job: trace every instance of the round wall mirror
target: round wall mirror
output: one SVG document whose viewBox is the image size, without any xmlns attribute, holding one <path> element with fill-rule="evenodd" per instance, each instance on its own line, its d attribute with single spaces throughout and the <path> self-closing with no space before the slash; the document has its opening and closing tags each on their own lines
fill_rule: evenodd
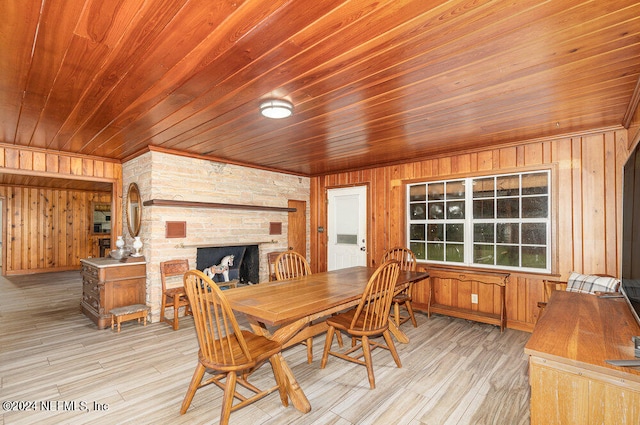
<svg viewBox="0 0 640 425">
<path fill-rule="evenodd" d="M 130 183 L 126 203 L 126 207 L 127 223 L 129 232 L 132 237 L 138 236 L 140 230 L 141 222 L 142 204 L 139 189 L 136 183 Z"/>
</svg>

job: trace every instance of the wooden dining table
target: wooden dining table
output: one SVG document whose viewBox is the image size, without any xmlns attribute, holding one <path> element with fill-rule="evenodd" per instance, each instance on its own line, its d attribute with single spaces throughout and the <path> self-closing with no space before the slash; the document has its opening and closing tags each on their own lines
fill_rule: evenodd
<svg viewBox="0 0 640 425">
<path fill-rule="evenodd" d="M 253 331 L 283 343 L 283 349 L 305 340 L 309 337 L 326 332 L 328 327 L 322 318 L 355 306 L 359 303 L 368 280 L 375 271 L 376 267 L 353 267 L 326 272 L 323 272 L 287 280 L 268 282 L 226 290 L 225 294 L 232 308 L 246 316 Z M 311 410 L 310 404 L 303 391 L 299 386 L 292 372 L 280 353 L 279 358 L 288 380 L 287 391 L 295 407 L 305 413 Z M 400 271 L 396 286 L 397 290 L 429 277 L 427 271 Z M 399 342 L 408 343 L 410 339 L 389 319 L 389 329 Z"/>
</svg>

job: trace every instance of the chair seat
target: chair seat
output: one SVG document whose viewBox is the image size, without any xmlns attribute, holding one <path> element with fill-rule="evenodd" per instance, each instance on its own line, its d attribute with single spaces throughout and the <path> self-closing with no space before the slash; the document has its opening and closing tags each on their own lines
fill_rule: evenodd
<svg viewBox="0 0 640 425">
<path fill-rule="evenodd" d="M 186 293 L 184 287 L 177 287 L 173 288 L 168 288 L 165 292 L 166 296 L 173 298 L 176 298 L 181 296 L 186 297 Z"/>
<path fill-rule="evenodd" d="M 357 329 L 351 329 L 351 325 L 357 309 L 350 309 L 352 310 L 332 316 L 325 320 L 327 324 L 336 328 L 347 331 L 351 334 L 356 336 L 369 335 L 376 335 L 381 334 L 384 330 L 388 329 L 388 324 L 386 321 L 384 326 L 380 328 L 365 330 L 367 331 L 360 331 Z M 364 315 L 360 315 L 354 327 L 361 329 L 364 321 Z"/>
<path fill-rule="evenodd" d="M 256 365 L 260 364 L 275 354 L 281 351 L 282 347 L 278 342 L 256 334 L 246 330 L 241 331 L 249 351 L 255 357 L 250 360 L 245 356 L 241 347 L 237 342 L 233 343 L 230 348 L 226 343 L 222 347 L 219 340 L 215 340 L 216 349 L 225 354 L 221 357 L 227 360 L 223 363 L 217 363 L 204 357 L 201 351 L 199 351 L 199 358 L 202 364 L 206 367 L 225 372 L 250 369 Z"/>
<path fill-rule="evenodd" d="M 399 294 L 394 296 L 393 298 L 393 302 L 396 303 L 403 303 L 409 301 L 411 301 L 411 297 L 407 294 L 405 293 L 401 293 Z"/>
</svg>

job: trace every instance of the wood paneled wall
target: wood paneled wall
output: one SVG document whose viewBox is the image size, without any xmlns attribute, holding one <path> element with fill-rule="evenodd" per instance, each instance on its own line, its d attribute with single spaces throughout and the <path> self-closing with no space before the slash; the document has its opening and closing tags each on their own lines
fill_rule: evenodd
<svg viewBox="0 0 640 425">
<path fill-rule="evenodd" d="M 120 163 L 105 159 L 85 157 L 36 149 L 18 148 L 0 145 L 0 174 L 23 176 L 20 184 L 7 183 L 0 185 L 0 198 L 2 198 L 3 248 L 2 274 L 17 274 L 76 269 L 80 268 L 80 259 L 95 255 L 96 241 L 91 237 L 92 227 L 92 201 L 111 202 L 113 196 L 112 228 L 121 230 L 122 210 L 122 168 Z M 111 193 L 86 189 L 80 190 L 71 187 L 91 187 L 85 182 L 100 182 L 109 183 L 113 189 Z M 51 179 L 66 179 L 56 185 L 70 185 L 68 188 L 46 187 Z M 3 181 L 21 181 L 12 177 Z"/>
<path fill-rule="evenodd" d="M 92 201 L 110 202 L 111 194 L 55 189 L 0 186 L 0 194 L 3 204 L 3 213 L 6 224 L 5 253 L 3 264 L 6 274 L 13 274 L 75 269 L 80 266 L 80 259 L 90 256 L 97 256 L 97 239 L 90 237 L 93 220 Z"/>
<path fill-rule="evenodd" d="M 116 181 L 122 178 L 121 164 L 114 160 L 83 156 L 30 148 L 17 148 L 0 144 L 0 172 L 4 171 L 37 176 L 44 176 L 82 180 L 85 179 L 95 181 Z"/>
<path fill-rule="evenodd" d="M 330 188 L 353 185 L 368 185 L 368 261 L 372 266 L 377 264 L 385 249 L 397 245 L 405 245 L 405 183 L 410 181 L 444 179 L 463 176 L 493 174 L 524 169 L 551 168 L 553 172 L 554 239 L 553 245 L 554 268 L 552 278 L 565 280 L 571 271 L 618 275 L 620 253 L 621 171 L 628 154 L 627 130 L 614 130 L 558 139 L 525 142 L 505 147 L 450 155 L 399 165 L 316 177 L 311 180 L 311 262 L 317 271 L 326 269 L 327 233 L 316 232 L 317 226 L 326 226 L 326 191 Z M 544 275 L 512 273 L 507 290 L 507 315 L 509 327 L 528 330 L 532 329 L 538 314 L 537 302 L 544 299 L 542 280 L 551 276 Z"/>
</svg>

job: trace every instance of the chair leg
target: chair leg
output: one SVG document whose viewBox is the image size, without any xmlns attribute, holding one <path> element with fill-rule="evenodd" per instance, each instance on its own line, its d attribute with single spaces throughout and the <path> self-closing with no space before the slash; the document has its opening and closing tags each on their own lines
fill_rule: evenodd
<svg viewBox="0 0 640 425">
<path fill-rule="evenodd" d="M 195 370 L 191 381 L 188 388 L 180 410 L 180 414 L 184 414 L 189 407 L 195 394 L 195 393 L 199 386 L 206 370 L 206 368 L 199 362 Z"/>
<path fill-rule="evenodd" d="M 173 331 L 178 330 L 179 326 L 179 320 L 178 316 L 179 310 L 179 304 L 177 300 L 178 299 L 174 299 L 174 305 L 173 303 L 174 310 L 173 327 Z"/>
<path fill-rule="evenodd" d="M 362 337 L 361 341 L 363 354 L 369 382 L 371 389 L 375 389 L 375 379 L 374 375 L 371 355 L 371 351 L 367 335 Z"/>
<path fill-rule="evenodd" d="M 397 327 L 401 326 L 400 325 L 400 313 L 399 304 L 398 302 L 394 302 L 394 320 L 396 324 Z"/>
<path fill-rule="evenodd" d="M 413 326 L 413 327 L 417 327 L 417 323 L 412 307 L 410 299 L 405 302 L 405 307 L 406 307 L 411 321 Z"/>
<path fill-rule="evenodd" d="M 328 331 L 327 329 L 326 337 L 323 354 L 320 367 L 322 369 L 324 369 L 326 365 L 330 350 L 335 329 L 333 326 L 329 326 Z"/>
<path fill-rule="evenodd" d="M 191 315 L 192 317 L 193 313 L 191 309 L 191 305 L 190 302 L 186 302 L 188 303 L 187 304 L 185 308 L 185 316 L 187 315 Z M 188 301 L 188 298 L 185 297 L 186 300 Z"/>
<path fill-rule="evenodd" d="M 338 331 L 334 334 L 336 335 L 339 347 L 342 348 L 343 346 L 343 342 L 342 333 Z M 334 313 L 334 315 L 336 314 L 338 313 Z"/>
<path fill-rule="evenodd" d="M 306 342 L 307 348 L 307 356 L 308 364 L 311 364 L 313 361 L 313 338 L 311 337 L 309 337 Z"/>
<path fill-rule="evenodd" d="M 236 384 L 237 380 L 237 376 L 235 372 L 228 372 L 226 376 L 226 382 L 225 386 L 220 420 L 220 425 L 228 425 L 234 398 Z"/>
<path fill-rule="evenodd" d="M 160 322 L 164 322 L 165 316 L 164 318 L 165 314 L 166 302 L 167 298 L 165 294 L 162 295 L 162 300 L 160 314 Z"/>
<path fill-rule="evenodd" d="M 386 330 L 382 333 L 388 348 L 391 353 L 398 368 L 402 368 L 401 362 L 394 344 L 393 339 L 392 339 L 389 331 L 387 330 Z"/>
</svg>

